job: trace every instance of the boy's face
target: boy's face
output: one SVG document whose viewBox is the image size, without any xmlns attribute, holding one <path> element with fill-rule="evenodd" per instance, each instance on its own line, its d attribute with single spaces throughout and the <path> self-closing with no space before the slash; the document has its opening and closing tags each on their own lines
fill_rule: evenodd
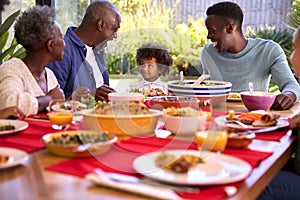
<svg viewBox="0 0 300 200">
<path fill-rule="evenodd" d="M 159 76 L 160 71 L 157 64 L 156 58 L 151 58 L 153 59 L 142 59 L 142 63 L 140 63 L 140 72 L 143 77 L 146 81 L 152 82 L 156 80 Z"/>
<path fill-rule="evenodd" d="M 294 32 L 293 37 L 293 51 L 290 57 L 290 60 L 294 70 L 296 76 L 299 77 L 300 77 L 300 30 L 299 28 Z"/>
</svg>

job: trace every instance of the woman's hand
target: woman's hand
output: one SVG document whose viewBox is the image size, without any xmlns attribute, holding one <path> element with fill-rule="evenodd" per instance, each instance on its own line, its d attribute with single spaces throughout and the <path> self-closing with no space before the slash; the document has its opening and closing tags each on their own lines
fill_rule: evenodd
<svg viewBox="0 0 300 200">
<path fill-rule="evenodd" d="M 11 106 L 13 107 L 8 107 L 6 108 L 1 110 L 0 113 L 0 118 L 5 119 L 10 118 L 23 119 L 25 118 L 25 114 L 16 106 Z"/>
</svg>

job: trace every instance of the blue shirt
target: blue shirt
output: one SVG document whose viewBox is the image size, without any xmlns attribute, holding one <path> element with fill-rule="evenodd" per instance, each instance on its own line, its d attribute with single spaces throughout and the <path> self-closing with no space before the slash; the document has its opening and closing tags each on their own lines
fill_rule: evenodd
<svg viewBox="0 0 300 200">
<path fill-rule="evenodd" d="M 87 50 L 84 43 L 81 40 L 74 32 L 77 27 L 69 27 L 64 38 L 66 46 L 64 50 L 64 58 L 62 61 L 58 61 L 50 63 L 47 67 L 51 69 L 54 73 L 62 90 L 63 90 L 66 98 L 70 97 L 75 89 L 81 87 L 85 87 L 91 90 L 91 91 L 96 89 L 96 83 L 94 77 L 92 66 L 86 61 L 86 56 Z M 104 84 L 109 86 L 109 76 L 108 71 L 106 65 L 106 57 L 104 50 L 99 50 L 95 48 L 93 50 L 95 55 L 96 61 L 101 72 L 103 77 Z"/>
</svg>

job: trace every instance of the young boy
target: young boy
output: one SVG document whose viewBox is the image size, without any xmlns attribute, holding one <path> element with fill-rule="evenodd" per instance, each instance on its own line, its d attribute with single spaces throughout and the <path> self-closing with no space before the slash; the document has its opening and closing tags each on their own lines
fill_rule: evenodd
<svg viewBox="0 0 300 200">
<path fill-rule="evenodd" d="M 137 50 L 136 60 L 139 65 L 139 70 L 143 78 L 143 80 L 139 82 L 135 83 L 130 86 L 130 91 L 142 90 L 143 92 L 148 91 L 148 92 L 153 90 L 160 91 L 158 90 L 164 91 L 166 88 L 166 83 L 162 82 L 160 78 L 161 76 L 165 76 L 168 74 L 173 63 L 173 59 L 171 55 L 166 46 L 160 44 L 154 43 L 148 43 L 141 45 Z"/>
</svg>

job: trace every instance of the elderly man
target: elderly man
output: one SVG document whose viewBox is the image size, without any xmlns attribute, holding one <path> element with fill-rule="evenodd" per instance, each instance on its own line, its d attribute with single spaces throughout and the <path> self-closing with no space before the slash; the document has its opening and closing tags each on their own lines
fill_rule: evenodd
<svg viewBox="0 0 300 200">
<path fill-rule="evenodd" d="M 78 96 L 84 96 L 90 92 L 94 95 L 96 100 L 107 101 L 107 94 L 114 91 L 109 85 L 109 77 L 106 65 L 105 54 L 104 49 L 108 41 L 116 38 L 119 27 L 120 29 L 121 17 L 116 7 L 110 2 L 103 0 L 96 0 L 89 5 L 87 9 L 84 17 L 81 23 L 78 27 L 69 27 L 64 38 L 65 39 L 66 47 L 64 53 L 64 57 L 63 61 L 50 63 L 48 67 L 53 70 L 64 93 L 67 98 Z"/>
<path fill-rule="evenodd" d="M 212 79 L 221 80 L 232 82 L 232 92 L 239 92 L 248 90 L 248 83 L 253 81 L 255 90 L 260 91 L 268 91 L 270 76 L 276 82 L 282 94 L 277 95 L 276 99 L 271 109 L 284 110 L 290 109 L 300 97 L 300 88 L 289 67 L 283 50 L 278 44 L 270 40 L 265 40 L 258 38 L 254 39 L 250 38 L 245 38 L 242 31 L 243 12 L 239 6 L 232 2 L 221 2 L 215 4 L 208 8 L 206 12 L 207 16 L 205 23 L 208 30 L 208 34 L 207 38 L 213 41 L 205 46 L 202 52 L 201 61 L 203 68 L 203 72 L 210 75 Z"/>
</svg>

